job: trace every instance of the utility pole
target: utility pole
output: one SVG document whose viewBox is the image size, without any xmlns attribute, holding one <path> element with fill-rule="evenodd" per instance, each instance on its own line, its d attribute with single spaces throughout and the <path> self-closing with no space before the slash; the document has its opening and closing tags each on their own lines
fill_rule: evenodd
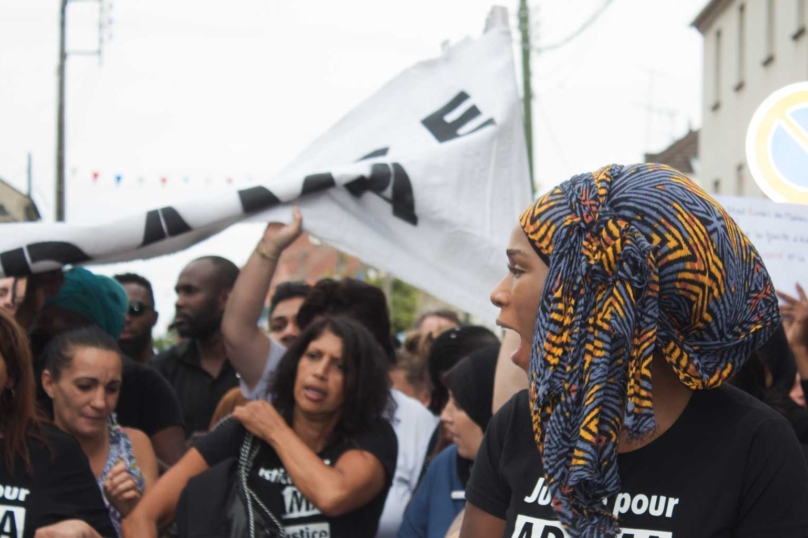
<svg viewBox="0 0 808 538">
<path fill-rule="evenodd" d="M 519 22 L 521 34 L 522 67 L 523 81 L 523 108 L 525 131 L 525 136 L 527 148 L 531 186 L 531 194 L 535 196 L 534 168 L 532 126 L 532 95 L 531 72 L 531 51 L 530 24 L 529 9 L 527 4 L 527 0 L 520 0 L 519 15 Z"/>
<path fill-rule="evenodd" d="M 61 0 L 60 13 L 60 30 L 58 76 L 58 98 L 57 131 L 56 167 L 55 204 L 56 212 L 55 217 L 57 222 L 63 222 L 65 218 L 65 167 L 64 162 L 65 150 L 65 72 L 67 55 L 66 50 L 66 13 L 68 0 Z"/>
<path fill-rule="evenodd" d="M 108 22 L 105 17 L 104 8 L 104 0 L 85 0 L 99 3 L 99 40 L 98 49 L 94 51 L 77 51 L 68 53 L 66 49 L 66 33 L 67 11 L 68 2 L 74 2 L 83 0 L 60 0 L 60 28 L 58 74 L 57 134 L 55 189 L 55 220 L 62 223 L 65 219 L 65 200 L 66 196 L 65 187 L 65 85 L 66 63 L 69 54 L 80 55 L 98 56 L 100 62 L 104 38 L 104 31 Z"/>
</svg>

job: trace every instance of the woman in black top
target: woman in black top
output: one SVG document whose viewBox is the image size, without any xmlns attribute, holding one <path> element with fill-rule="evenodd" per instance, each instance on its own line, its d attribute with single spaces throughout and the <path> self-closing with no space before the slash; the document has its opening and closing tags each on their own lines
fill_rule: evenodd
<svg viewBox="0 0 808 538">
<path fill-rule="evenodd" d="M 6 310 L 0 309 L 0 486 L 0 535 L 26 538 L 56 536 L 93 538 L 98 536 L 113 537 L 115 533 L 87 460 L 75 439 L 40 421 L 35 410 L 35 387 L 28 338 Z"/>
<path fill-rule="evenodd" d="M 273 402 L 255 401 L 236 410 L 231 418 L 205 437 L 148 492 L 123 526 L 124 536 L 131 538 L 157 536 L 157 527 L 168 524 L 174 516 L 183 489 L 191 478 L 230 458 L 238 458 L 247 432 L 255 436 L 254 441 L 260 448 L 248 472 L 247 485 L 283 526 L 288 536 L 308 536 L 370 538 L 374 536 L 396 464 L 397 452 L 396 437 L 388 421 L 392 407 L 385 355 L 366 328 L 349 319 L 326 317 L 312 324 L 289 349 L 279 365 L 272 386 Z M 204 497 L 194 497 L 192 481 L 183 498 L 188 514 L 199 514 Z M 230 536 L 238 517 L 223 516 L 226 524 L 210 530 L 210 535 Z M 231 505 L 216 507 L 221 514 Z"/>
<path fill-rule="evenodd" d="M 773 333 L 780 320 L 774 287 L 756 250 L 723 209 L 695 184 L 674 170 L 660 165 L 610 166 L 563 182 L 528 208 L 513 231 L 507 250 L 510 274 L 492 291 L 492 302 L 501 309 L 498 323 L 519 333 L 523 341 L 511 359 L 529 373 L 529 389 L 514 396 L 492 419 L 480 448 L 466 490 L 467 507 L 461 538 L 522 537 L 607 537 L 660 538 L 808 536 L 808 469 L 793 431 L 784 419 L 751 396 L 724 384 Z"/>
</svg>

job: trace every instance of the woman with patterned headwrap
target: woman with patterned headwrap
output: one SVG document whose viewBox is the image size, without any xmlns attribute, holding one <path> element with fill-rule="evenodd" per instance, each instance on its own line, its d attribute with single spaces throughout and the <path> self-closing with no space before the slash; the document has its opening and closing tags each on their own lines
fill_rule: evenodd
<svg viewBox="0 0 808 538">
<path fill-rule="evenodd" d="M 507 248 L 510 273 L 492 293 L 492 302 L 501 309 L 498 323 L 519 333 L 523 341 L 511 359 L 529 373 L 529 389 L 514 396 L 491 420 L 465 493 L 468 503 L 461 537 L 599 538 L 619 536 L 673 538 L 755 536 L 808 537 L 808 468 L 790 426 L 775 412 L 739 390 L 723 384 L 773 332 L 780 319 L 774 288 L 758 253 L 724 210 L 695 184 L 672 169 L 657 165 L 613 166 L 571 178 L 538 200 L 521 217 Z"/>
</svg>

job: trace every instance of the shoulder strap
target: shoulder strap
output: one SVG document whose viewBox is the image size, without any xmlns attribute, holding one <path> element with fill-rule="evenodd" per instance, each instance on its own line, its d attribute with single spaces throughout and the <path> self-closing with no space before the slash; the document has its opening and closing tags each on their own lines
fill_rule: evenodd
<svg viewBox="0 0 808 538">
<path fill-rule="evenodd" d="M 277 529 L 278 536 L 282 538 L 286 536 L 284 527 L 277 518 L 249 487 L 247 483 L 247 477 L 260 447 L 253 448 L 253 441 L 254 437 L 251 433 L 247 432 L 242 445 L 238 462 L 238 470 L 239 490 L 247 511 L 248 520 L 249 538 L 256 538 L 255 529 L 255 515 L 253 501 L 263 513 L 273 522 Z"/>
</svg>

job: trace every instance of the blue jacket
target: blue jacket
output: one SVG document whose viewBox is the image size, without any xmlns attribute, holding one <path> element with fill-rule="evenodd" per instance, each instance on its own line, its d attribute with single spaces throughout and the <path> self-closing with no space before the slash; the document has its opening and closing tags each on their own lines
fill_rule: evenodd
<svg viewBox="0 0 808 538">
<path fill-rule="evenodd" d="M 453 444 L 441 452 L 430 464 L 415 496 L 406 510 L 397 538 L 444 538 L 452 523 L 465 506 L 464 489 L 459 477 L 457 467 L 457 447 Z"/>
</svg>

